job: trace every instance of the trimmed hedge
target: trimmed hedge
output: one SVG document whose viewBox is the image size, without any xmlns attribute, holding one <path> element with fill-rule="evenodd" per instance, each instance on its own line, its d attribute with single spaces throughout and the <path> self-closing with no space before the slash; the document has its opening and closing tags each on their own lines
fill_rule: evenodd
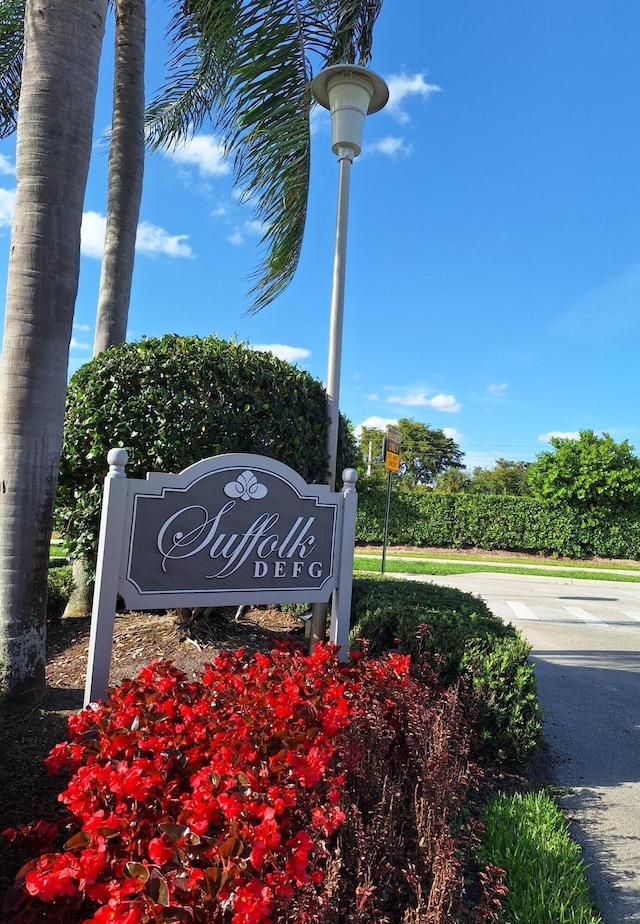
<svg viewBox="0 0 640 924">
<path fill-rule="evenodd" d="M 476 547 L 488 550 L 494 549 L 556 555 L 577 558 L 595 555 L 602 557 L 640 559 L 640 521 L 635 516 L 622 514 L 601 525 L 588 528 L 581 528 L 579 516 L 570 510 L 560 511 L 528 497 L 488 495 L 450 494 L 396 490 L 391 497 L 388 542 L 393 545 L 431 546 L 446 548 Z M 358 542 L 382 543 L 386 509 L 386 488 L 378 484 L 362 483 L 359 487 L 359 498 L 356 537 Z"/>
<path fill-rule="evenodd" d="M 481 599 L 457 589 L 421 581 L 409 581 L 379 576 L 362 577 L 354 574 L 351 613 L 351 636 L 354 641 L 361 637 L 366 639 L 373 655 L 395 647 L 400 642 L 402 650 L 416 656 L 421 646 L 417 636 L 420 626 L 427 623 L 431 629 L 421 648 L 442 658 L 441 675 L 443 682 L 450 683 L 459 677 L 464 645 L 468 638 L 514 636 L 516 629 L 495 616 Z"/>
<path fill-rule="evenodd" d="M 74 587 L 72 568 L 69 564 L 55 564 L 49 566 L 47 582 L 47 621 L 57 622 L 61 619 Z"/>
<path fill-rule="evenodd" d="M 406 581 L 384 577 L 356 577 L 353 585 L 351 642 L 364 638 L 372 655 L 397 646 L 415 656 L 422 650 L 434 656 L 439 664 L 441 681 L 446 685 L 454 684 L 461 678 L 466 679 L 476 694 L 479 730 L 475 744 L 479 754 L 491 760 L 514 761 L 523 765 L 534 755 L 541 737 L 542 729 L 534 668 L 528 657 L 532 648 L 510 623 L 506 624 L 492 613 L 482 600 L 459 590 L 431 583 Z M 428 632 L 423 636 L 419 628 L 428 624 Z"/>
<path fill-rule="evenodd" d="M 271 354 L 252 350 L 240 343 L 212 338 L 169 336 L 118 345 L 94 358 L 74 374 L 69 382 L 55 522 L 74 558 L 93 559 L 96 554 L 103 483 L 107 468 L 106 455 L 111 447 L 125 447 L 129 452 L 128 476 L 140 478 L 152 471 L 178 472 L 204 458 L 230 452 L 248 452 L 273 457 L 295 469 L 307 482 L 323 483 L 326 472 L 326 393 L 320 381 Z M 356 462 L 357 446 L 346 421 L 341 417 L 338 451 L 338 473 Z"/>
</svg>

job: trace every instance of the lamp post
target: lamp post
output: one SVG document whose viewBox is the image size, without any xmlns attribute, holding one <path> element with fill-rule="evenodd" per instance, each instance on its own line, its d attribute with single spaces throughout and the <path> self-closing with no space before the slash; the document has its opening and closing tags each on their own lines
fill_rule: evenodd
<svg viewBox="0 0 640 924">
<path fill-rule="evenodd" d="M 328 430 L 327 434 L 328 480 L 331 489 L 335 491 L 339 416 L 339 396 L 344 302 L 350 169 L 353 161 L 361 152 L 363 128 L 367 114 L 379 111 L 387 102 L 389 93 L 386 83 L 378 75 L 364 67 L 353 65 L 339 64 L 325 68 L 312 80 L 311 89 L 316 101 L 331 112 L 332 132 L 332 150 L 337 155 L 339 166 L 338 198 L 334 254 L 327 376 L 326 382 Z"/>
<path fill-rule="evenodd" d="M 326 387 L 328 427 L 326 449 L 328 460 L 328 484 L 334 491 L 336 482 L 338 432 L 339 428 L 339 399 L 344 302 L 350 169 L 353 161 L 361 152 L 364 123 L 367 115 L 379 111 L 387 104 L 389 93 L 387 85 L 380 76 L 360 65 L 339 64 L 324 68 L 312 81 L 311 90 L 316 101 L 331 112 L 332 134 L 332 149 L 339 161 L 339 178 L 332 288 L 327 375 Z M 311 647 L 326 636 L 327 604 L 313 604 L 310 637 Z"/>
</svg>

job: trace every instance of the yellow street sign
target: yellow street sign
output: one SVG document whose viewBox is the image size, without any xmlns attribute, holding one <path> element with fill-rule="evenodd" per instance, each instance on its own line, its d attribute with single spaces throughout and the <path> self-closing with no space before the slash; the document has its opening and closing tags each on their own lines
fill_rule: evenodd
<svg viewBox="0 0 640 924">
<path fill-rule="evenodd" d="M 398 473 L 400 465 L 401 435 L 399 430 L 388 427 L 383 444 L 383 454 L 385 469 L 388 471 Z"/>
</svg>

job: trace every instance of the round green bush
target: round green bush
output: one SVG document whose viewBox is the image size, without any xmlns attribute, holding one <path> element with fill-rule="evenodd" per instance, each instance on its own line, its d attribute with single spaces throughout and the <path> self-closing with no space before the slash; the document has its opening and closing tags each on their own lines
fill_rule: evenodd
<svg viewBox="0 0 640 924">
<path fill-rule="evenodd" d="M 142 478 L 150 471 L 178 472 L 201 459 L 227 452 L 246 452 L 269 456 L 289 465 L 310 483 L 322 483 L 326 476 L 326 394 L 320 381 L 271 354 L 252 350 L 240 343 L 213 338 L 168 336 L 115 346 L 93 359 L 74 374 L 69 383 L 56 509 L 56 525 L 73 557 L 94 561 L 97 550 L 101 498 L 109 448 L 122 446 L 129 451 L 128 477 Z M 341 418 L 338 452 L 338 474 L 356 461 L 356 445 L 348 424 Z"/>
<path fill-rule="evenodd" d="M 375 655 L 397 646 L 416 657 L 420 652 L 437 656 L 440 681 L 445 685 L 455 684 L 461 678 L 467 681 L 474 694 L 477 729 L 474 742 L 478 756 L 492 760 L 525 764 L 534 754 L 540 742 L 542 730 L 534 667 L 529 658 L 531 647 L 520 635 L 513 625 L 496 617 L 481 599 L 459 590 L 429 582 L 407 581 L 384 577 L 362 577 L 355 575 L 353 587 L 351 640 L 366 639 L 370 653 Z M 429 627 L 424 634 L 419 630 L 425 624 Z"/>
</svg>

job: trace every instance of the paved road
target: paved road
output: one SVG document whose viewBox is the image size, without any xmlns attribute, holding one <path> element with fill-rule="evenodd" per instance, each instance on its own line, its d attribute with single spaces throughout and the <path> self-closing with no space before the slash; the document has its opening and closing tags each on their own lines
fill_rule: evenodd
<svg viewBox="0 0 640 924">
<path fill-rule="evenodd" d="M 482 596 L 495 614 L 515 625 L 532 645 L 546 738 L 550 753 L 552 780 L 569 792 L 561 801 L 572 821 L 572 832 L 583 848 L 593 892 L 605 924 L 640 924 L 640 584 L 484 573 L 423 578 Z"/>
</svg>

